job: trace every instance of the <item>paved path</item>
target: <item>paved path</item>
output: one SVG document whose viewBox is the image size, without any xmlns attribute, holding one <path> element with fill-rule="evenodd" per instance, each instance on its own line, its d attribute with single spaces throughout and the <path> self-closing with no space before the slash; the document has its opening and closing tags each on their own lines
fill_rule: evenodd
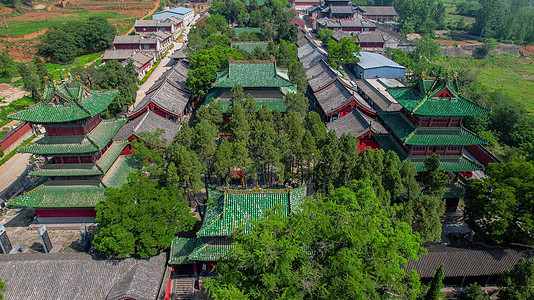
<svg viewBox="0 0 534 300">
<path fill-rule="evenodd" d="M 17 178 L 23 174 L 27 167 L 31 154 L 25 153 L 17 153 L 4 164 L 0 166 L 0 191 L 2 191 L 11 185 Z"/>
<path fill-rule="evenodd" d="M 185 28 L 181 36 L 184 42 L 175 42 L 173 47 L 167 54 L 165 58 L 161 60 L 159 64 L 149 77 L 139 88 L 137 92 L 136 99 L 134 105 L 129 107 L 129 111 L 132 111 L 134 107 L 138 105 L 145 96 L 145 94 L 152 85 L 160 78 L 163 73 L 172 67 L 172 63 L 170 57 L 174 52 L 183 48 L 186 44 L 186 39 L 192 25 L 198 18 L 197 14 L 194 19 L 190 25 Z"/>
</svg>

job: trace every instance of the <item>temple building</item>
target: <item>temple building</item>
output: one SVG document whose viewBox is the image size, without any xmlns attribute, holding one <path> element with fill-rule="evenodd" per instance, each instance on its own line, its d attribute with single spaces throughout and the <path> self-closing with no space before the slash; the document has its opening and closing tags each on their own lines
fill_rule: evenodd
<svg viewBox="0 0 534 300">
<path fill-rule="evenodd" d="M 191 92 L 186 85 L 186 80 L 189 67 L 186 62 L 180 61 L 167 71 L 150 87 L 145 96 L 137 106 L 128 114 L 128 118 L 131 120 L 140 116 L 148 110 L 152 110 L 155 114 L 174 122 L 181 122 L 187 113 L 186 109 L 191 97 Z"/>
<path fill-rule="evenodd" d="M 239 229 L 244 234 L 250 233 L 253 227 L 252 221 L 262 218 L 266 210 L 278 207 L 285 216 L 295 212 L 298 207 L 305 199 L 307 190 L 306 185 L 298 188 L 276 189 L 256 189 L 238 190 L 209 188 L 208 193 L 209 198 L 213 200 L 212 204 L 207 206 L 202 226 L 197 233 L 197 238 L 184 238 L 178 237 L 173 240 L 170 253 L 169 264 L 176 267 L 180 265 L 192 265 L 195 273 L 202 271 L 211 272 L 215 263 L 229 252 L 232 247 L 232 240 L 231 235 Z"/>
<path fill-rule="evenodd" d="M 47 132 L 43 137 L 28 145 L 19 149 L 20 153 L 30 153 L 44 158 L 45 165 L 30 172 L 30 176 L 42 177 L 39 186 L 8 202 L 12 206 L 34 207 L 38 222 L 93 222 L 96 215 L 94 208 L 97 203 L 103 200 L 106 187 L 117 187 L 125 183 L 129 172 L 134 168 L 129 159 L 121 155 L 128 142 L 113 142 L 112 138 L 126 121 L 126 119 L 102 120 L 100 115 L 118 95 L 117 91 L 94 92 L 87 90 L 79 80 L 67 81 L 63 80 L 59 83 L 48 82 L 42 101 L 22 111 L 9 115 L 11 119 L 27 121 L 33 126 L 42 125 Z"/>
<path fill-rule="evenodd" d="M 407 87 L 391 87 L 386 90 L 402 108 L 398 111 L 382 111 L 378 114 L 392 134 L 374 136 L 384 150 L 394 150 L 401 159 L 409 159 L 415 163 L 418 171 L 424 171 L 423 162 L 426 157 L 433 154 L 439 154 L 441 159 L 440 169 L 449 172 L 459 172 L 483 170 L 483 166 L 471 159 L 472 155 L 467 151 L 465 147 L 482 145 L 487 142 L 476 134 L 463 127 L 463 117 L 489 114 L 490 110 L 482 107 L 462 97 L 460 93 L 455 74 L 452 78 L 446 74 L 442 74 L 441 70 L 436 74 L 432 73 L 428 78 L 424 74 L 414 85 Z"/>
<path fill-rule="evenodd" d="M 289 80 L 287 69 L 283 69 L 277 68 L 274 58 L 268 61 L 235 61 L 231 59 L 229 64 L 229 68 L 217 73 L 217 78 L 206 98 L 205 104 L 209 104 L 212 101 L 219 100 L 224 113 L 231 107 L 231 89 L 237 85 L 242 85 L 245 95 L 251 94 L 259 106 L 265 106 L 271 110 L 277 109 L 282 112 L 287 111 L 287 105 L 285 99 L 285 95 L 289 93 L 295 93 L 297 90 L 296 86 Z"/>
</svg>

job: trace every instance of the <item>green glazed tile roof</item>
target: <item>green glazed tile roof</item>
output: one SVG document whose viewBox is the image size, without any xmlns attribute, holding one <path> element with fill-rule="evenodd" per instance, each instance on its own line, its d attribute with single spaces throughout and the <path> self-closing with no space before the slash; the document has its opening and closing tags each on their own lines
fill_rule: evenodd
<svg viewBox="0 0 534 300">
<path fill-rule="evenodd" d="M 413 145 L 476 145 L 485 144 L 486 141 L 474 133 L 462 127 L 415 127 L 410 120 L 408 120 L 404 114 L 400 112 L 380 112 L 380 117 L 399 139 L 406 144 Z"/>
<path fill-rule="evenodd" d="M 285 72 L 279 72 L 274 62 L 270 61 L 257 61 L 253 62 L 243 61 L 237 61 L 235 62 L 230 62 L 228 70 L 223 71 L 218 74 L 217 78 L 220 78 L 211 86 L 216 87 L 232 88 L 236 85 L 240 85 L 244 88 L 249 87 L 276 87 L 293 86 L 293 83 L 290 81 Z"/>
<path fill-rule="evenodd" d="M 279 206 L 286 215 L 294 211 L 303 200 L 306 191 L 304 187 L 298 189 L 299 193 L 292 193 L 291 191 L 283 189 L 261 190 L 225 190 L 222 194 L 219 190 L 213 198 L 209 196 L 216 201 L 207 207 L 203 223 L 197 234 L 198 237 L 212 236 L 229 236 L 235 232 L 237 228 L 243 228 L 245 233 L 250 232 L 252 226 L 251 221 L 256 220 L 262 217 L 266 210 Z M 215 192 L 210 188 L 209 195 Z M 215 197 L 219 197 L 215 200 Z"/>
<path fill-rule="evenodd" d="M 265 106 L 268 109 L 272 111 L 276 109 L 277 109 L 281 112 L 283 112 L 287 111 L 287 105 L 284 99 L 255 99 L 255 101 L 259 107 Z M 228 99 L 223 99 L 225 100 L 220 100 L 222 111 L 223 113 L 227 113 L 230 110 L 231 106 L 231 101 Z"/>
<path fill-rule="evenodd" d="M 423 161 L 428 156 L 412 156 L 408 155 L 392 136 L 388 134 L 375 134 L 373 136 L 380 146 L 385 151 L 392 151 L 396 152 L 401 160 L 410 159 L 416 166 L 418 172 L 424 172 Z M 468 171 L 483 170 L 484 167 L 476 163 L 461 155 L 462 156 L 440 156 L 440 169 L 449 172 L 459 172 Z"/>
<path fill-rule="evenodd" d="M 408 155 L 406 152 L 397 142 L 390 134 L 374 134 L 373 137 L 379 144 L 382 149 L 387 152 L 388 151 L 394 151 L 399 157 L 402 161 L 408 157 Z"/>
<path fill-rule="evenodd" d="M 104 199 L 105 188 L 97 181 L 82 181 L 60 180 L 53 180 L 47 182 L 28 192 L 8 202 L 8 205 L 15 206 L 20 206 L 42 208 L 94 207 L 96 204 Z"/>
<path fill-rule="evenodd" d="M 442 198 L 448 199 L 451 198 L 461 198 L 465 197 L 466 191 L 466 186 L 460 183 L 456 182 L 457 183 L 452 183 L 445 186 L 444 191 Z"/>
<path fill-rule="evenodd" d="M 109 147 L 101 158 L 94 164 L 90 163 L 70 164 L 48 164 L 39 169 L 37 169 L 29 173 L 30 176 L 82 176 L 101 175 L 106 173 L 125 147 L 128 145 L 128 142 L 115 142 Z"/>
<path fill-rule="evenodd" d="M 95 92 L 88 93 L 83 84 L 79 82 L 67 82 L 56 84 L 49 83 L 44 93 L 42 101 L 24 110 L 15 113 L 8 116 L 8 118 L 36 123 L 54 123 L 74 121 L 90 117 L 95 115 L 101 112 L 108 107 L 118 94 L 118 91 Z"/>
<path fill-rule="evenodd" d="M 236 28 L 238 27 L 234 28 L 235 31 L 237 36 L 239 36 L 240 33 L 245 32 L 249 33 L 254 32 L 262 33 L 261 28 L 254 28 L 250 27 L 242 28 Z M 264 2 L 266 1 L 264 0 L 259 0 Z"/>
<path fill-rule="evenodd" d="M 394 87 L 386 89 L 390 95 L 409 111 L 417 115 L 436 116 L 468 116 L 489 114 L 490 110 L 482 107 L 464 98 L 458 94 L 458 90 L 456 84 L 451 80 L 426 80 L 420 79 L 413 87 Z M 451 99 L 439 99 L 434 96 L 440 92 L 446 88 L 455 96 Z"/>
<path fill-rule="evenodd" d="M 484 167 L 475 162 L 470 160 L 463 155 L 461 156 L 440 156 L 440 170 L 447 172 L 458 172 L 471 171 L 484 170 Z M 409 158 L 416 166 L 417 172 L 424 172 L 425 170 L 423 164 L 423 162 L 426 156 L 410 156 Z"/>
<path fill-rule="evenodd" d="M 169 259 L 168 263 L 174 265 L 187 264 L 191 264 L 194 262 L 188 259 L 189 255 L 193 252 L 197 244 L 197 238 L 183 238 L 177 237 L 172 240 L 170 250 Z"/>
<path fill-rule="evenodd" d="M 106 174 L 102 179 L 102 181 L 106 187 L 119 187 L 126 183 L 130 174 L 135 171 L 141 169 L 141 167 L 136 161 L 134 157 L 127 155 L 129 156 L 120 156 L 115 162 Z"/>
<path fill-rule="evenodd" d="M 202 238 L 198 238 L 196 247 L 193 251 L 189 256 L 189 260 L 198 261 L 217 261 L 224 257 L 234 246 L 232 244 L 232 239 L 228 237 L 204 237 Z"/>
<path fill-rule="evenodd" d="M 254 49 L 258 48 L 263 51 L 267 48 L 268 44 L 268 42 L 237 42 L 231 44 L 231 47 L 241 49 L 249 53 L 253 53 L 251 52 L 255 50 Z"/>
<path fill-rule="evenodd" d="M 50 154 L 60 154 L 87 153 L 96 152 L 102 149 L 113 137 L 127 120 L 128 119 L 119 119 L 112 121 L 101 121 L 92 131 L 86 135 L 68 136 L 46 136 L 18 150 L 19 152 L 45 155 Z"/>
</svg>

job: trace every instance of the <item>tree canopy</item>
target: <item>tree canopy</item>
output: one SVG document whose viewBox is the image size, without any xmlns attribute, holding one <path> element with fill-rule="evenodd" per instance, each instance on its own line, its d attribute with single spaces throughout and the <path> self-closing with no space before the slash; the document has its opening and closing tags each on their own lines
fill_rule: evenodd
<svg viewBox="0 0 534 300">
<path fill-rule="evenodd" d="M 534 199 L 532 195 L 534 191 L 534 162 L 516 157 L 507 162 L 498 164 L 489 164 L 486 170 L 487 177 L 480 181 L 470 181 L 466 206 L 466 217 L 479 225 L 498 242 L 517 242 L 529 244 L 533 244 L 534 221 L 532 212 L 534 211 Z"/>
<path fill-rule="evenodd" d="M 130 255 L 137 255 L 143 258 L 155 255 L 162 249 L 170 246 L 172 240 L 179 232 L 191 229 L 196 220 L 192 215 L 182 192 L 176 189 L 160 186 L 158 182 L 144 175 L 132 176 L 129 182 L 120 188 L 107 188 L 105 201 L 99 202 L 96 207 L 97 213 L 96 219 L 99 229 L 93 241 L 95 249 L 111 257 L 121 258 Z"/>
<path fill-rule="evenodd" d="M 46 31 L 43 41 L 38 46 L 40 55 L 54 59 L 62 63 L 70 63 L 78 56 L 84 54 L 102 51 L 111 47 L 117 30 L 112 26 L 106 18 L 100 17 L 91 17 L 84 20 L 69 21 Z"/>
<path fill-rule="evenodd" d="M 506 271 L 502 274 L 499 283 L 501 290 L 498 295 L 499 299 L 510 300 L 522 300 L 533 299 L 534 295 L 534 259 L 532 258 L 527 260 L 522 258 L 514 267 L 512 270 Z"/>
<path fill-rule="evenodd" d="M 416 259 L 424 252 L 419 236 L 413 234 L 410 225 L 396 219 L 396 209 L 389 205 L 384 206 L 378 200 L 369 182 L 355 181 L 345 187 L 332 190 L 329 197 L 320 195 L 315 199 L 310 198 L 303 205 L 299 213 L 284 217 L 274 210 L 263 219 L 255 223 L 253 231 L 249 235 L 234 234 L 235 248 L 226 259 L 218 262 L 217 267 L 219 275 L 216 279 L 206 280 L 207 288 L 210 295 L 216 299 L 222 299 L 231 295 L 246 299 L 269 298 L 273 299 L 288 298 L 294 299 L 313 298 L 336 299 L 382 299 L 387 295 L 400 295 L 412 298 L 421 294 L 418 275 L 412 273 L 406 274 L 402 267 L 406 264 L 408 258 Z"/>
</svg>

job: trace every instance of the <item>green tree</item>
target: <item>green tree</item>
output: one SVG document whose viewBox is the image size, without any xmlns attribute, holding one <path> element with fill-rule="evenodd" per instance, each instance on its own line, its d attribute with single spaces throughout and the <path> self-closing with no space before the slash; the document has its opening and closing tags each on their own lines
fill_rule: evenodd
<svg viewBox="0 0 534 300">
<path fill-rule="evenodd" d="M 98 68 L 102 78 L 97 87 L 100 89 L 109 90 L 115 89 L 119 91 L 118 95 L 107 109 L 109 115 L 115 115 L 123 108 L 134 104 L 135 102 L 138 87 L 137 84 L 137 78 L 132 61 L 129 61 L 127 66 L 123 66 L 120 62 L 113 60 Z"/>
<path fill-rule="evenodd" d="M 215 172 L 221 176 L 223 185 L 228 185 L 230 181 L 230 177 L 233 165 L 232 156 L 233 158 L 233 147 L 231 143 L 227 139 L 223 139 L 217 148 L 215 152 L 214 161 L 214 168 Z"/>
<path fill-rule="evenodd" d="M 10 72 L 13 66 L 14 66 L 14 62 L 11 57 L 11 56 L 8 55 L 6 51 L 2 51 L 1 53 L 0 51 L 0 68 L 2 69 L 1 76 L 6 78 L 9 77 Z"/>
<path fill-rule="evenodd" d="M 207 120 L 203 119 L 195 125 L 195 130 L 194 149 L 203 165 L 205 178 L 206 192 L 207 192 L 208 177 L 211 173 L 212 164 L 216 149 L 216 140 L 218 136 L 218 131 L 215 125 Z"/>
<path fill-rule="evenodd" d="M 317 177 L 317 190 L 328 192 L 331 186 L 333 187 L 340 173 L 343 172 L 341 161 L 342 152 L 339 146 L 339 141 L 334 131 L 331 131 L 326 134 L 325 140 L 320 143 L 321 158 L 317 164 L 315 173 Z"/>
<path fill-rule="evenodd" d="M 338 69 L 342 63 L 346 64 L 359 61 L 359 59 L 357 56 L 360 50 L 360 47 L 356 45 L 357 39 L 356 37 L 344 37 L 338 42 L 331 39 L 328 43 L 327 46 L 329 54 L 329 61 L 332 66 Z"/>
<path fill-rule="evenodd" d="M 46 65 L 42 59 L 43 58 L 37 57 L 39 56 L 34 56 L 34 58 L 32 62 L 35 67 L 36 74 L 38 77 L 42 86 L 43 85 L 46 83 L 46 78 L 49 76 L 48 71 L 46 68 Z"/>
<path fill-rule="evenodd" d="M 177 190 L 161 186 L 155 181 L 143 175 L 131 176 L 129 183 L 124 185 L 120 189 L 114 188 L 107 188 L 105 200 L 98 203 L 96 207 L 97 213 L 96 219 L 99 229 L 93 241 L 95 249 L 110 257 L 125 257 L 129 255 L 137 255 L 143 258 L 155 255 L 162 249 L 170 246 L 171 241 L 179 232 L 191 229 L 195 221 L 184 199 L 184 195 Z"/>
<path fill-rule="evenodd" d="M 197 201 L 196 194 L 200 192 L 203 185 L 201 178 L 203 168 L 201 162 L 200 162 L 196 153 L 188 149 L 182 145 L 177 145 L 170 154 L 170 161 L 167 170 L 167 181 L 174 189 L 182 189 L 188 197 L 189 201 L 193 200 Z"/>
<path fill-rule="evenodd" d="M 23 64 L 18 64 L 17 69 L 22 78 L 24 85 L 24 89 L 31 91 L 32 99 L 37 102 L 41 100 L 42 88 L 41 83 L 39 79 L 34 73 L 33 65 L 29 64 L 28 66 Z"/>
<path fill-rule="evenodd" d="M 283 217 L 276 209 L 267 214 L 266 218 L 258 221 L 250 234 L 234 234 L 235 249 L 231 251 L 228 257 L 218 262 L 219 277 L 206 281 L 208 293 L 215 299 L 220 299 L 226 295 L 244 295 L 249 298 L 292 299 L 383 299 L 392 295 L 402 296 L 412 294 L 420 285 L 418 276 L 412 272 L 407 275 L 403 268 L 408 258 L 415 259 L 424 251 L 417 236 L 412 233 L 409 225 L 395 219 L 395 208 L 381 205 L 377 200 L 368 182 L 353 182 L 350 186 L 333 190 L 328 197 L 318 195 L 317 199 L 309 199 L 303 204 L 299 213 Z"/>
<path fill-rule="evenodd" d="M 7 289 L 6 285 L 2 280 L 0 277 L 0 300 L 4 299 L 3 294 Z"/>
<path fill-rule="evenodd" d="M 251 170 L 251 166 L 252 162 L 250 158 L 246 140 L 237 140 L 233 145 L 233 156 L 232 154 L 233 169 L 243 172 L 246 175 L 250 171 L 256 172 L 255 170 Z M 246 177 L 244 177 L 243 184 L 244 188 L 246 188 Z"/>
<path fill-rule="evenodd" d="M 426 294 L 424 299 L 427 300 L 437 300 L 441 299 L 442 295 L 441 290 L 444 286 L 443 281 L 444 276 L 443 263 L 436 271 L 434 276 L 430 284 L 430 286 Z"/>
<path fill-rule="evenodd" d="M 288 110 L 294 111 L 299 114 L 300 117 L 303 118 L 306 116 L 306 112 L 309 106 L 309 102 L 307 97 L 303 94 L 303 93 L 300 92 L 296 93 L 289 93 L 286 95 L 286 99 Z"/>
<path fill-rule="evenodd" d="M 490 298 L 484 294 L 481 286 L 476 283 L 467 286 L 463 291 L 458 298 L 460 300 L 486 300 Z"/>
<path fill-rule="evenodd" d="M 450 177 L 443 171 L 439 169 L 440 165 L 440 156 L 436 154 L 432 154 L 423 161 L 423 166 L 425 170 L 423 173 L 423 180 L 424 188 L 423 192 L 428 195 L 431 195 L 441 197 L 444 191 L 444 187 L 450 182 Z"/>
<path fill-rule="evenodd" d="M 510 270 L 504 272 L 499 280 L 499 286 L 501 290 L 498 295 L 499 299 L 512 300 L 522 300 L 533 299 L 534 295 L 534 258 L 527 259 L 521 258 L 517 264 Z"/>
<path fill-rule="evenodd" d="M 534 162 L 525 160 L 525 158 L 513 157 L 506 163 L 488 165 L 486 172 L 487 177 L 482 181 L 472 181 L 469 186 L 466 204 L 466 217 L 472 221 L 476 222 L 498 242 L 517 242 L 529 244 L 533 244 L 532 235 L 534 228 L 534 219 L 532 213 L 534 209 L 534 199 L 531 195 L 534 191 L 532 184 L 534 177 Z"/>
<path fill-rule="evenodd" d="M 247 142 L 250 132 L 250 125 L 247 117 L 244 110 L 242 102 L 235 102 L 235 100 L 231 110 L 231 112 L 229 125 L 230 131 L 232 134 L 231 138 L 233 142 L 236 141 L 242 141 Z"/>
</svg>

